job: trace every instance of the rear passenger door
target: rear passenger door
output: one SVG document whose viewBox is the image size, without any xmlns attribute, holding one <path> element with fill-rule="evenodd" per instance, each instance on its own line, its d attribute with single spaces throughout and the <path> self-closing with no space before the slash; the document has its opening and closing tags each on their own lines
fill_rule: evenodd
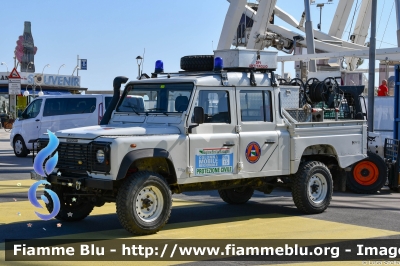
<svg viewBox="0 0 400 266">
<path fill-rule="evenodd" d="M 279 174 L 279 165 L 278 161 L 279 157 L 278 150 L 278 135 L 273 115 L 273 95 L 272 91 L 265 88 L 260 88 L 256 90 L 253 88 L 238 87 L 236 92 L 237 102 L 238 125 L 241 127 L 239 135 L 239 159 L 243 164 L 243 168 L 241 172 L 263 172 L 263 175 L 268 176 Z"/>
</svg>

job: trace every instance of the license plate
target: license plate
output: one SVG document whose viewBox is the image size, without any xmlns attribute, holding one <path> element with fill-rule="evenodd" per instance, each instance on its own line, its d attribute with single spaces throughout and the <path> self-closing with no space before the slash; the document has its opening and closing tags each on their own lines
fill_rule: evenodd
<svg viewBox="0 0 400 266">
<path fill-rule="evenodd" d="M 31 179 L 36 180 L 41 180 L 45 179 L 45 178 L 38 174 L 34 171 L 32 171 L 30 172 L 31 178 Z"/>
</svg>

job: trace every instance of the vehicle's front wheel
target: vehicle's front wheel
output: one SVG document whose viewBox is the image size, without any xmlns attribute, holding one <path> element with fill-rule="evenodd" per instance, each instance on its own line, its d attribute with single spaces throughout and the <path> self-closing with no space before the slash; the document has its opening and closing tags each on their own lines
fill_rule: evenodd
<svg viewBox="0 0 400 266">
<path fill-rule="evenodd" d="M 54 217 L 57 219 L 63 221 L 79 221 L 85 218 L 93 211 L 94 205 L 90 202 L 88 198 L 84 197 L 70 195 L 73 193 L 73 188 L 64 186 L 54 185 L 50 186 L 46 186 L 46 188 L 49 188 L 54 191 L 57 195 L 60 201 L 60 209 L 59 213 Z M 49 194 L 45 190 L 44 194 L 48 199 L 49 202 L 46 205 L 47 210 L 51 213 L 53 210 L 53 201 Z M 68 195 L 64 197 L 64 193 L 67 193 Z"/>
<path fill-rule="evenodd" d="M 222 189 L 218 190 L 218 192 L 222 200 L 229 204 L 243 204 L 247 202 L 252 196 L 254 192 L 254 189 L 250 187 L 242 187 L 230 189 Z"/>
<path fill-rule="evenodd" d="M 22 137 L 20 136 L 16 136 L 13 142 L 13 146 L 14 154 L 18 157 L 25 157 L 27 156 L 29 152 L 26 147 L 25 143 Z"/>
<path fill-rule="evenodd" d="M 127 231 L 137 235 L 144 235 L 156 233 L 166 224 L 170 216 L 172 205 L 172 195 L 169 186 L 162 176 L 153 172 L 144 171 L 142 172 L 138 172 L 132 175 L 123 183 L 119 189 L 116 201 L 117 214 L 121 224 Z"/>
<path fill-rule="evenodd" d="M 309 162 L 302 163 L 299 168 L 297 173 L 293 176 L 292 183 L 292 194 L 293 200 L 297 208 L 301 211 L 308 214 L 314 214 L 321 213 L 329 206 L 333 192 L 333 183 L 331 174 L 328 168 L 323 163 L 316 161 L 307 161 Z"/>
</svg>

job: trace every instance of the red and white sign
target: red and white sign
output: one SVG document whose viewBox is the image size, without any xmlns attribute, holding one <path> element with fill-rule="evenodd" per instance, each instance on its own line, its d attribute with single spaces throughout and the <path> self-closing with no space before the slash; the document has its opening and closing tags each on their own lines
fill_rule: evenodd
<svg viewBox="0 0 400 266">
<path fill-rule="evenodd" d="M 252 68 L 264 69 L 268 69 L 268 65 L 266 64 L 263 65 L 261 61 L 262 60 L 256 60 L 256 63 L 254 64 L 250 64 L 249 67 Z"/>
<path fill-rule="evenodd" d="M 21 79 L 21 77 L 16 68 L 14 67 L 9 76 L 9 79 Z"/>
<path fill-rule="evenodd" d="M 13 68 L 8 78 L 9 78 L 8 83 L 9 81 L 9 93 L 10 95 L 14 94 L 17 95 L 21 94 L 21 77 L 18 72 L 16 68 Z"/>
</svg>

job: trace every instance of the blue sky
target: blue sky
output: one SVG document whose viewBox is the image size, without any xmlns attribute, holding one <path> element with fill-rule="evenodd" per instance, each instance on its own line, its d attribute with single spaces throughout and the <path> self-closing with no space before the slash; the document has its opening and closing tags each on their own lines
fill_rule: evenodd
<svg viewBox="0 0 400 266">
<path fill-rule="evenodd" d="M 67 65 L 59 70 L 61 75 L 71 75 L 77 63 L 77 55 L 88 60 L 88 70 L 79 72 L 82 87 L 86 87 L 90 90 L 111 90 L 113 78 L 120 75 L 128 76 L 131 80 L 136 78 L 138 69 L 135 58 L 146 49 L 144 67 L 144 72 L 151 73 L 154 69 L 155 60 L 163 60 L 165 72 L 179 71 L 180 58 L 185 55 L 210 54 L 217 46 L 222 27 L 229 4 L 226 0 L 203 0 L 199 1 L 187 0 L 160 0 L 146 1 L 142 0 L 86 1 L 71 0 L 67 1 L 35 1 L 21 0 L 17 3 L 12 1 L 2 1 L 0 23 L 2 27 L 0 42 L 0 62 L 6 62 L 10 69 L 13 65 L 13 57 L 17 39 L 23 32 L 24 21 L 31 21 L 35 46 L 39 47 L 35 58 L 36 73 L 41 73 L 46 63 L 51 66 L 44 69 L 44 73 L 56 74 L 62 64 Z M 377 48 L 396 47 L 396 15 L 392 0 L 378 0 L 378 15 Z M 278 0 L 277 5 L 299 20 L 304 9 L 303 0 Z M 338 1 L 334 0 L 334 4 L 324 6 L 322 17 L 322 30 L 328 32 Z M 319 21 L 319 8 L 311 5 L 311 11 L 315 29 Z M 292 65 L 285 63 L 285 70 L 294 73 Z M 293 29 L 278 20 L 274 23 Z M 0 65 L 0 72 L 6 72 L 6 67 Z M 328 2 L 316 0 L 317 4 Z M 385 41 L 381 46 L 380 39 Z M 349 31 L 350 19 L 347 27 Z M 365 68 L 369 65 L 364 63 Z"/>
</svg>

